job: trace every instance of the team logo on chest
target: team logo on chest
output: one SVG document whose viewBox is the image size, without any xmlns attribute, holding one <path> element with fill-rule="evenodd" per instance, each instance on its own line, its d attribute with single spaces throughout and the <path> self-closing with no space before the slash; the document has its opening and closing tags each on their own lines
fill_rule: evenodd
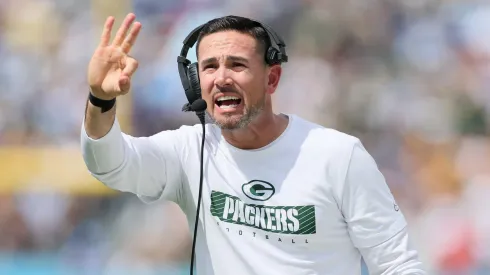
<svg viewBox="0 0 490 275">
<path fill-rule="evenodd" d="M 280 205 L 270 206 L 254 204 L 249 204 L 243 201 L 238 197 L 221 192 L 213 190 L 211 194 L 211 214 L 223 222 L 250 227 L 273 233 L 300 235 L 316 234 L 316 226 L 315 207 L 312 205 L 304 205 L 294 206 L 290 205 L 284 206 Z M 274 193 L 273 186 L 265 182 L 254 181 L 244 185 L 242 189 L 249 198 L 253 197 L 257 200 L 268 200 Z"/>
<path fill-rule="evenodd" d="M 242 190 L 245 195 L 249 198 L 253 200 L 260 201 L 265 201 L 269 199 L 274 195 L 275 191 L 275 189 L 273 185 L 267 182 L 259 180 L 253 180 L 249 182 L 242 185 Z"/>
<path fill-rule="evenodd" d="M 275 240 L 293 245 L 297 243 L 304 243 L 308 244 L 311 236 L 317 233 L 316 221 L 315 206 L 307 203 L 298 205 L 288 203 L 276 197 L 272 205 L 269 201 L 276 193 L 275 187 L 271 183 L 261 180 L 253 180 L 243 184 L 241 190 L 248 199 L 258 202 L 256 203 L 251 203 L 238 194 L 234 195 L 228 194 L 220 191 L 212 190 L 210 196 L 211 202 L 210 209 L 211 215 L 215 217 L 217 225 L 231 234 L 235 233 L 239 236 L 243 237 L 248 236 L 254 238 L 263 238 L 267 240 Z M 228 226 L 232 224 L 237 226 Z"/>
</svg>

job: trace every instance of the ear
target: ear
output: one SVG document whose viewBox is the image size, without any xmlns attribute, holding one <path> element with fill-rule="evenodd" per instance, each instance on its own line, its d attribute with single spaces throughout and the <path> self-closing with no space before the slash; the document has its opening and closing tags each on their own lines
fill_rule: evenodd
<svg viewBox="0 0 490 275">
<path fill-rule="evenodd" d="M 268 69 L 267 86 L 267 93 L 269 94 L 273 94 L 276 90 L 280 80 L 282 72 L 282 67 L 279 65 L 273 65 Z"/>
</svg>

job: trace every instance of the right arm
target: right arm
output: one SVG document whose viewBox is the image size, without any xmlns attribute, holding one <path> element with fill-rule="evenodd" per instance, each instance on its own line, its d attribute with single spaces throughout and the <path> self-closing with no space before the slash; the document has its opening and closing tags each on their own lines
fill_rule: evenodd
<svg viewBox="0 0 490 275">
<path fill-rule="evenodd" d="M 103 113 L 100 108 L 87 101 L 86 109 L 81 134 L 81 140 L 83 159 L 88 169 L 93 176 L 109 187 L 117 190 L 136 194 L 145 201 L 155 200 L 165 194 L 175 193 L 181 181 L 181 171 L 179 155 L 176 147 L 178 140 L 178 131 L 165 131 L 153 136 L 137 138 L 122 133 L 116 115 L 116 106 Z M 110 16 L 106 21 L 100 42 L 89 64 L 88 73 L 88 81 L 92 95 L 103 100 L 109 100 L 114 99 L 129 92 L 130 88 L 131 77 L 138 67 L 136 60 L 128 55 L 131 48 L 134 43 L 141 28 L 141 23 L 135 22 L 128 36 L 126 35 L 135 18 L 134 14 L 129 14 L 123 22 L 111 44 L 109 43 L 111 30 L 115 19 Z"/>
<path fill-rule="evenodd" d="M 135 137 L 122 133 L 117 118 L 107 125 L 110 130 L 103 137 L 96 139 L 90 137 L 87 130 L 90 123 L 85 120 L 81 135 L 82 152 L 84 161 L 90 173 L 97 179 L 110 188 L 124 192 L 129 192 L 137 195 L 145 202 L 153 201 L 163 196 L 176 201 L 182 180 L 181 169 L 181 163 L 177 152 L 178 136 L 179 131 L 164 131 L 149 137 Z"/>
</svg>

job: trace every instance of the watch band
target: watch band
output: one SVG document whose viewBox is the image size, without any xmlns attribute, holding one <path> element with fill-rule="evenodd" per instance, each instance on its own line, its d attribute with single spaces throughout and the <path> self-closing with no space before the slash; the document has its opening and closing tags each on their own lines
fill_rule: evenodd
<svg viewBox="0 0 490 275">
<path fill-rule="evenodd" d="M 101 108 L 101 112 L 104 113 L 112 109 L 116 102 L 116 98 L 114 98 L 110 100 L 105 100 L 95 97 L 90 91 L 89 94 L 88 98 L 91 104 L 97 107 L 99 107 Z"/>
</svg>

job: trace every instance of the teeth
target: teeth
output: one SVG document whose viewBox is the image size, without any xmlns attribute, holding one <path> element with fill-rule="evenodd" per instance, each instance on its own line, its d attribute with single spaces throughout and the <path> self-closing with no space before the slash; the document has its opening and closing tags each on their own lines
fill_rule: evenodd
<svg viewBox="0 0 490 275">
<path fill-rule="evenodd" d="M 236 100 L 240 99 L 238 97 L 230 96 L 225 96 L 218 98 L 217 101 L 232 100 Z"/>
<path fill-rule="evenodd" d="M 233 104 L 231 105 L 223 105 L 218 108 L 220 108 L 225 110 L 226 109 L 234 108 L 238 106 L 239 105 Z"/>
</svg>

